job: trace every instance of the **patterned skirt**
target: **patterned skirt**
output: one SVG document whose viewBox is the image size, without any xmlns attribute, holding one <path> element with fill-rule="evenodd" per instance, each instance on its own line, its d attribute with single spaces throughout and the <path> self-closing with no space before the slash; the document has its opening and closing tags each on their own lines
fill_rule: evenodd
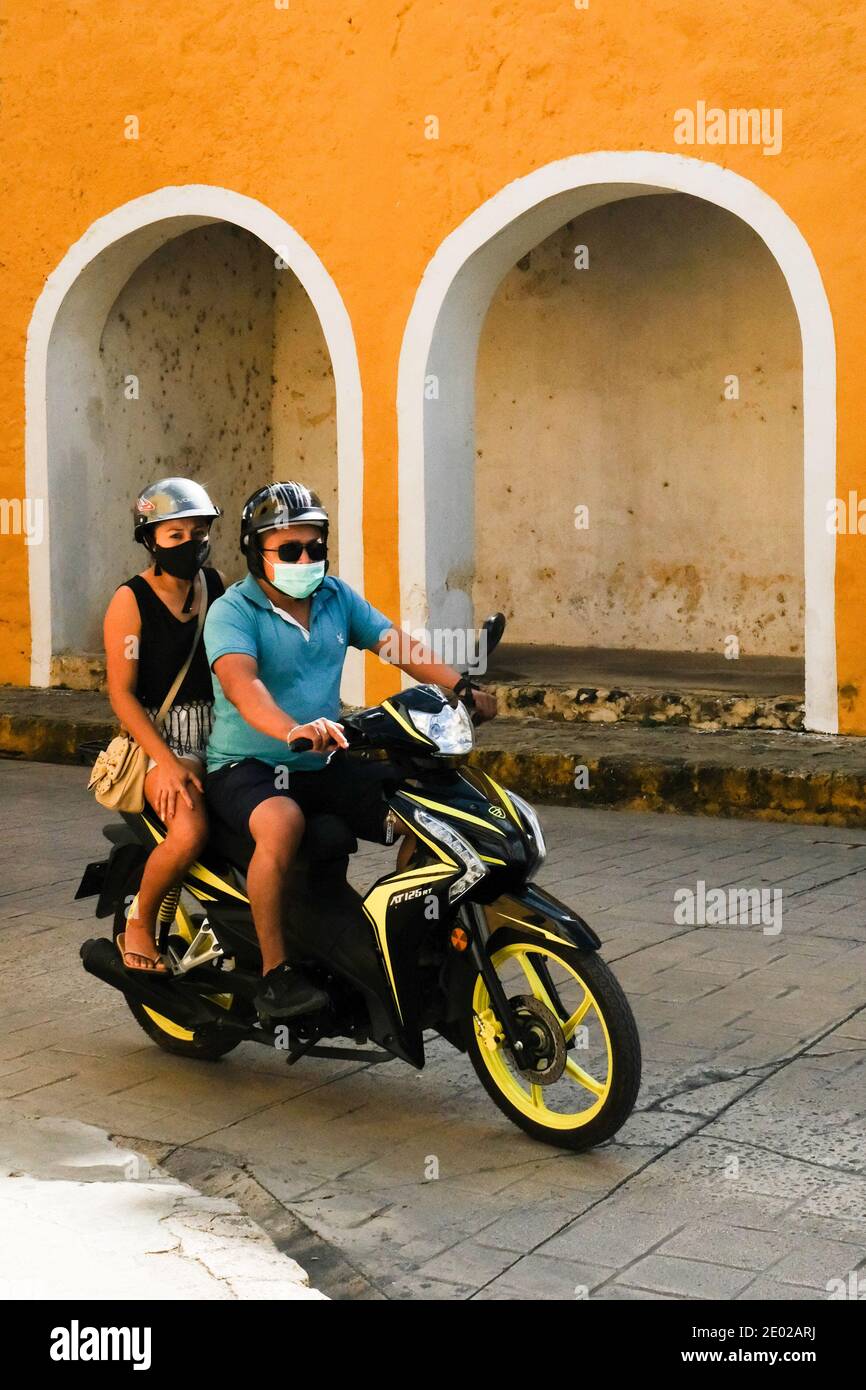
<svg viewBox="0 0 866 1390">
<path fill-rule="evenodd" d="M 184 754 L 195 754 L 205 761 L 207 741 L 213 725 L 213 701 L 199 700 L 185 703 L 175 703 L 168 711 L 161 731 L 163 737 L 173 753 L 177 756 Z M 159 712 L 158 708 L 148 708 L 147 713 L 154 722 Z"/>
</svg>

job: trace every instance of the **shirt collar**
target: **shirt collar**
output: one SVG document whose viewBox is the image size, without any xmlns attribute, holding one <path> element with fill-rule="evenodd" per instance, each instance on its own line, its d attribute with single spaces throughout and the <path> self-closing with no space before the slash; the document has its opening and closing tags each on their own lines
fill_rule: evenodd
<svg viewBox="0 0 866 1390">
<path fill-rule="evenodd" d="M 240 591 L 249 599 L 258 606 L 262 608 L 269 608 L 269 601 L 260 587 L 252 573 L 248 573 L 239 585 Z"/>
</svg>

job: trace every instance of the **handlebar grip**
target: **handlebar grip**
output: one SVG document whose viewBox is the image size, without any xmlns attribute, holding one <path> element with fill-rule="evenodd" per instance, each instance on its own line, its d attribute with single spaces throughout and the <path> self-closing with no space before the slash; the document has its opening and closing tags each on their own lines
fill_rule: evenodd
<svg viewBox="0 0 866 1390">
<path fill-rule="evenodd" d="M 308 738 L 301 738 L 296 740 L 292 740 L 289 746 L 291 750 L 300 752 L 309 750 L 313 748 L 313 741 Z"/>
</svg>

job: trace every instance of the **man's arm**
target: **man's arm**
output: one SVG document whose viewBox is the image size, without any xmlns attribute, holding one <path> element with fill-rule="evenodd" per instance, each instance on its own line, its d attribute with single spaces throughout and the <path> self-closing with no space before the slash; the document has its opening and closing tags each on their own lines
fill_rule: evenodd
<svg viewBox="0 0 866 1390">
<path fill-rule="evenodd" d="M 293 730 L 304 730 L 304 736 L 311 738 L 316 751 L 322 751 L 334 743 L 345 747 L 347 742 L 340 725 L 324 718 L 302 725 L 276 703 L 259 677 L 256 659 L 245 653 L 226 653 L 214 661 L 213 670 L 227 699 L 237 708 L 245 722 L 260 732 L 286 743 Z"/>
<path fill-rule="evenodd" d="M 360 649 L 375 652 L 380 658 L 404 671 L 419 682 L 439 684 L 452 691 L 460 679 L 460 673 L 452 667 L 440 661 L 429 647 L 413 638 L 411 634 L 395 626 L 390 619 L 347 585 L 342 585 L 349 598 L 349 642 Z M 474 705 L 482 719 L 492 719 L 497 713 L 496 697 L 474 687 Z"/>
<path fill-rule="evenodd" d="M 440 661 L 431 649 L 404 631 L 392 626 L 381 637 L 371 649 L 419 682 L 438 684 L 452 690 L 460 679 L 461 673 L 454 668 Z M 474 703 L 484 719 L 493 718 L 497 711 L 496 696 L 475 688 Z"/>
<path fill-rule="evenodd" d="M 451 690 L 460 678 L 460 673 L 453 668 L 439 661 L 431 649 L 403 630 L 390 626 L 370 649 L 420 682 L 440 684 Z"/>
<path fill-rule="evenodd" d="M 298 722 L 277 705 L 258 675 L 258 666 L 255 658 L 245 653 L 230 653 L 219 657 L 213 664 L 213 669 L 227 698 L 237 709 L 247 723 L 257 730 L 271 737 L 284 741 Z"/>
</svg>

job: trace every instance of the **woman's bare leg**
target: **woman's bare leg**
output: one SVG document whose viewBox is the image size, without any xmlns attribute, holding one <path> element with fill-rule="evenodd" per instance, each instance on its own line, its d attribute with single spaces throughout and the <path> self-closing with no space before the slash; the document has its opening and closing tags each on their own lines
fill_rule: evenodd
<svg viewBox="0 0 866 1390">
<path fill-rule="evenodd" d="M 152 850 L 146 862 L 140 888 L 132 907 L 136 910 L 127 917 L 125 949 L 131 953 L 143 953 L 152 958 L 156 952 L 155 932 L 158 910 L 168 891 L 181 881 L 186 871 L 202 851 L 207 839 L 208 827 L 204 798 L 194 785 L 188 784 L 187 789 L 193 803 L 192 811 L 178 796 L 175 814 L 168 823 L 166 838 Z M 183 757 L 199 774 L 202 770 L 201 760 Z M 148 793 L 154 768 L 145 779 L 145 796 L 152 805 L 151 797 Z"/>
</svg>

